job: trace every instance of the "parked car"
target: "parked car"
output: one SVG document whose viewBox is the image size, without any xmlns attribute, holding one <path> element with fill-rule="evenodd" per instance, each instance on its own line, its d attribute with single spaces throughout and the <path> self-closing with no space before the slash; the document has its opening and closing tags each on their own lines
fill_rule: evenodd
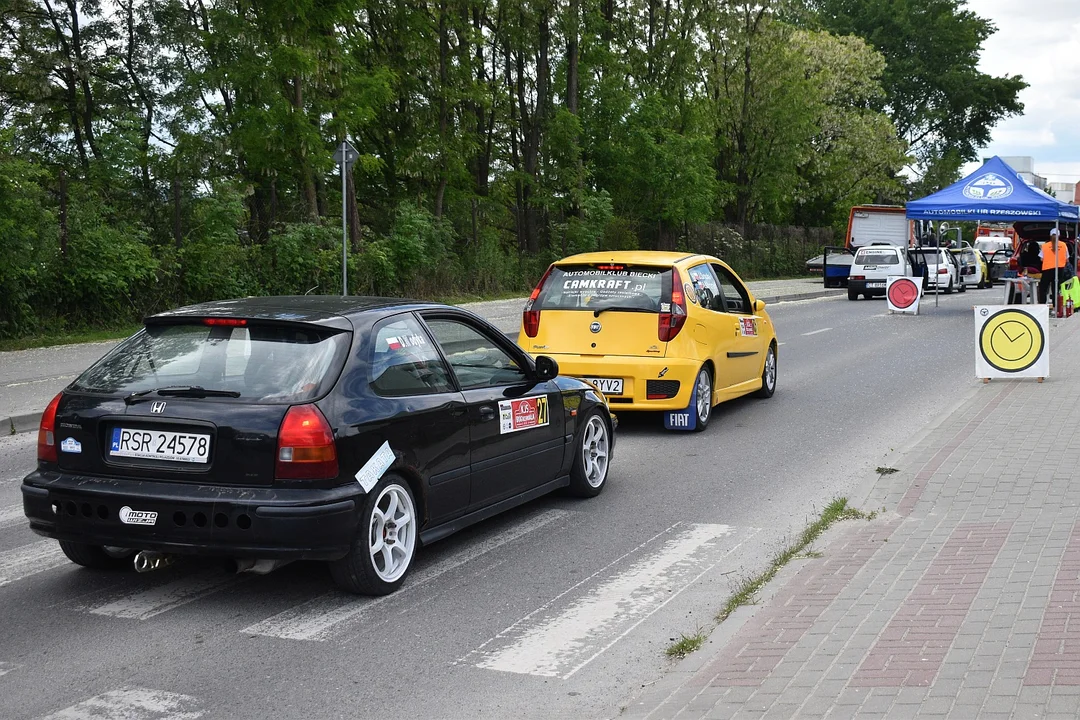
<svg viewBox="0 0 1080 720">
<path fill-rule="evenodd" d="M 854 301 L 861 295 L 868 298 L 885 295 L 888 276 L 914 276 L 913 268 L 905 248 L 882 243 L 860 248 L 855 254 L 848 282 L 848 299 Z"/>
<path fill-rule="evenodd" d="M 983 254 L 987 263 L 990 283 L 1002 281 L 1009 269 L 1009 261 L 1014 252 L 1013 243 L 1010 239 L 988 238 L 980 238 L 975 243 L 975 249 Z"/>
<path fill-rule="evenodd" d="M 86 567 L 151 569 L 178 553 L 234 558 L 239 567 L 267 571 L 284 560 L 327 560 L 335 582 L 350 591 L 381 596 L 401 586 L 418 547 L 560 487 L 587 498 L 604 489 L 615 443 L 615 421 L 602 395 L 590 384 L 559 375 L 557 363 L 544 355 L 533 359 L 480 317 L 455 307 L 390 299 L 309 296 L 244 299 L 202 304 L 156 315 L 55 397 L 42 416 L 38 441 L 38 468 L 23 480 L 24 508 L 34 532 L 58 540 L 69 560 Z"/>
<path fill-rule="evenodd" d="M 925 246 L 912 249 L 911 253 L 914 263 L 920 268 L 918 272 L 926 278 L 924 289 L 937 292 L 943 290 L 946 294 L 950 294 L 955 290 L 962 292 L 967 288 L 960 279 L 960 268 L 956 259 L 947 249 Z"/>
<path fill-rule="evenodd" d="M 991 285 L 988 279 L 988 271 L 985 260 L 978 251 L 969 247 L 961 249 L 950 249 L 950 252 L 960 266 L 960 279 L 964 287 L 974 287 L 980 289 Z"/>
<path fill-rule="evenodd" d="M 775 392 L 777 374 L 777 342 L 774 327 L 762 301 L 756 299 L 732 269 L 715 257 L 682 253 L 635 251 L 592 253 L 568 257 L 551 265 L 532 293 L 523 312 L 519 342 L 528 352 L 545 354 L 557 359 L 564 372 L 594 382 L 617 411 L 663 411 L 666 428 L 703 431 L 710 420 L 714 404 L 752 393 L 768 399 Z"/>
</svg>

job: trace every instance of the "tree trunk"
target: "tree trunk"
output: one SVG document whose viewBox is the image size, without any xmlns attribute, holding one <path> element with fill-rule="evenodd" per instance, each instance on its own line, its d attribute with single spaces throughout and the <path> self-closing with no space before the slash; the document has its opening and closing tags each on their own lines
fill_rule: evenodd
<svg viewBox="0 0 1080 720">
<path fill-rule="evenodd" d="M 181 185 L 180 178 L 175 175 L 172 179 L 172 193 L 173 217 L 172 228 L 174 243 L 177 250 L 181 250 L 182 242 L 181 213 Z"/>
<path fill-rule="evenodd" d="M 447 168 L 448 162 L 446 156 L 448 140 L 447 133 L 449 126 L 449 115 L 447 97 L 447 93 L 449 89 L 448 70 L 449 41 L 447 23 L 447 11 L 446 0 L 442 0 L 439 4 L 438 10 L 439 54 L 439 87 L 438 91 L 439 103 L 438 125 L 439 129 L 439 154 L 436 165 L 437 179 L 438 183 L 434 203 L 434 215 L 436 219 L 441 219 L 443 214 L 443 202 L 447 181 Z"/>
<path fill-rule="evenodd" d="M 66 258 L 68 246 L 68 183 L 65 169 L 62 166 L 59 170 L 59 246 L 61 257 Z"/>
<path fill-rule="evenodd" d="M 566 107 L 571 114 L 578 115 L 578 92 L 579 38 L 580 0 L 570 0 L 567 47 L 567 78 Z"/>
<path fill-rule="evenodd" d="M 353 171 L 355 164 L 348 166 L 346 173 L 346 202 L 348 217 L 348 227 L 349 243 L 353 252 L 358 253 L 361 249 L 361 225 Z"/>
</svg>

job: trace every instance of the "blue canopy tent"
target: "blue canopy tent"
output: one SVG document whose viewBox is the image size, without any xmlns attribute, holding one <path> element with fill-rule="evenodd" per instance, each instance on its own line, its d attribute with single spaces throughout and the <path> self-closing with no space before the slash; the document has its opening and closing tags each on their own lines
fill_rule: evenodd
<svg viewBox="0 0 1080 720">
<path fill-rule="evenodd" d="M 906 204 L 907 219 L 938 221 L 948 220 L 969 221 L 1014 221 L 1052 223 L 1056 226 L 1062 222 L 1075 223 L 1080 232 L 1080 214 L 1077 207 L 1061 201 L 1038 189 L 1029 185 L 1006 163 L 995 155 L 986 161 L 979 169 L 955 183 L 924 198 Z M 1056 280 L 1053 287 L 1059 287 Z"/>
<path fill-rule="evenodd" d="M 1033 221 L 1056 222 L 1063 221 L 1074 223 L 1078 222 L 1078 207 L 1063 202 L 1029 185 L 1005 162 L 996 156 L 987 160 L 982 167 L 959 181 L 924 198 L 906 203 L 906 218 L 918 220 L 1002 221 Z"/>
</svg>

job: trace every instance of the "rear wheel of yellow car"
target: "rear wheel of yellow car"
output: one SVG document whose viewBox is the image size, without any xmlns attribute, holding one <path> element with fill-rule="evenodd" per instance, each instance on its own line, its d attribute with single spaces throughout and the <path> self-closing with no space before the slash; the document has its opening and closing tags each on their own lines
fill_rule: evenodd
<svg viewBox="0 0 1080 720">
<path fill-rule="evenodd" d="M 713 380 L 708 366 L 701 366 L 695 382 L 695 400 L 693 407 L 696 417 L 695 430 L 699 432 L 706 428 L 711 417 Z"/>
<path fill-rule="evenodd" d="M 760 398 L 768 398 L 772 397 L 775 391 L 777 378 L 777 358 L 776 347 L 774 344 L 770 344 L 766 357 L 763 369 L 762 378 L 762 387 L 757 391 L 756 396 Z"/>
</svg>

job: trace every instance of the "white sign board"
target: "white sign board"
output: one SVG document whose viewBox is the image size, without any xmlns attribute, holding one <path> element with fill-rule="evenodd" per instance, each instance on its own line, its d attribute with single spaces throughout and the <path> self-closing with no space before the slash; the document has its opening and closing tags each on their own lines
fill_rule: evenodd
<svg viewBox="0 0 1080 720">
<path fill-rule="evenodd" d="M 1049 307 L 1041 305 L 1011 305 L 975 306 L 974 312 L 976 335 L 976 377 L 986 380 L 993 378 L 1016 378 L 1033 377 L 1041 379 L 1049 376 Z"/>
<path fill-rule="evenodd" d="M 915 278 L 900 276 L 891 276 L 887 278 L 886 297 L 889 312 L 896 313 L 918 314 L 922 290 L 921 278 Z"/>
</svg>

